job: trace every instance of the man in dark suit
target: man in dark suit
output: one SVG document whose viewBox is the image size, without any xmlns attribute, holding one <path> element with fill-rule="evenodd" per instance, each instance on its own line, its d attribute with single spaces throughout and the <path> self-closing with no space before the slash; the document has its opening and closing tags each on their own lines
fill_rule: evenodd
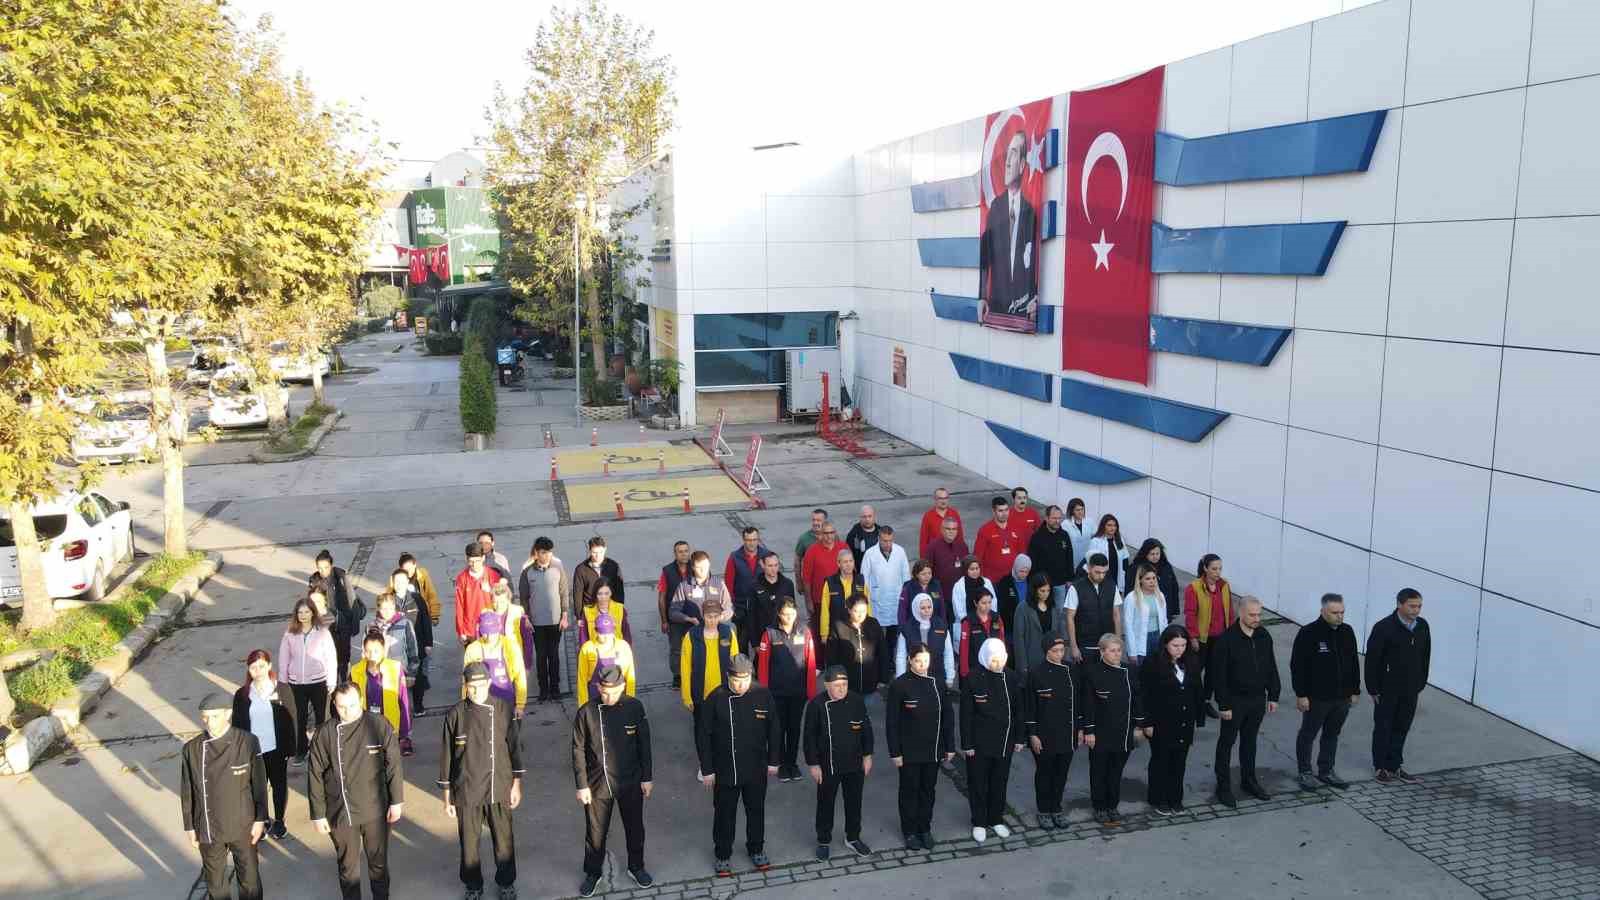
<svg viewBox="0 0 1600 900">
<path fill-rule="evenodd" d="M 1033 316 L 1037 300 L 1037 266 L 1039 262 L 1036 211 L 1021 192 L 1025 163 L 1027 135 L 1020 131 L 1013 134 L 1005 150 L 1005 192 L 995 197 L 989 206 L 987 222 L 980 250 L 981 296 L 985 302 L 987 315 Z"/>
</svg>

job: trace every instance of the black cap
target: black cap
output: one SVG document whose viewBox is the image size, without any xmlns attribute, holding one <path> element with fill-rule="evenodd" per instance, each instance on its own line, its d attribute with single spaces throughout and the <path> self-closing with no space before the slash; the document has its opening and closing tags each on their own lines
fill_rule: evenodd
<svg viewBox="0 0 1600 900">
<path fill-rule="evenodd" d="M 734 656 L 730 662 L 730 673 L 733 675 L 750 675 L 753 671 L 753 667 L 748 657 L 742 653 Z"/>
<path fill-rule="evenodd" d="M 841 665 L 831 665 L 823 672 L 822 681 L 825 683 L 842 680 L 848 680 L 848 675 L 845 668 Z"/>
<path fill-rule="evenodd" d="M 221 692 L 212 692 L 205 695 L 201 701 L 198 708 L 201 712 L 232 709 L 232 697 L 228 694 Z"/>
<path fill-rule="evenodd" d="M 465 556 L 469 558 L 480 558 L 485 556 L 484 550 L 479 542 L 475 541 L 465 546 Z"/>
<path fill-rule="evenodd" d="M 614 665 L 610 665 L 602 669 L 598 676 L 599 685 L 603 687 L 614 687 L 623 685 L 625 682 L 625 678 L 624 674 L 620 668 Z"/>
<path fill-rule="evenodd" d="M 487 668 L 483 662 L 474 661 L 465 665 L 463 672 L 463 678 L 464 682 L 470 682 L 480 680 L 487 680 L 490 676 Z"/>
</svg>

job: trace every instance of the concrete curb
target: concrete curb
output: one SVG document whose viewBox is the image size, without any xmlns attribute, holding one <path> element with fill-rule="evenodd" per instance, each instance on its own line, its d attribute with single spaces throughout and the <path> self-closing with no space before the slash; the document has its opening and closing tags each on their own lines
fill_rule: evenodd
<svg viewBox="0 0 1600 900">
<path fill-rule="evenodd" d="M 280 463 L 300 460 L 314 455 L 325 437 L 333 428 L 342 416 L 342 410 L 335 409 L 312 433 L 308 439 L 306 449 L 290 454 L 276 454 L 264 451 L 250 453 L 249 460 L 254 463 Z"/>
<path fill-rule="evenodd" d="M 89 673 L 76 684 L 73 693 L 53 703 L 49 714 L 31 720 L 5 742 L 3 758 L 0 762 L 0 775 L 19 775 L 28 771 L 47 754 L 55 744 L 80 723 L 122 676 L 128 672 L 158 638 L 164 625 L 183 610 L 200 592 L 203 586 L 223 565 L 223 556 L 210 552 L 199 564 L 195 572 L 178 580 L 141 624 L 122 639 L 112 654 L 96 662 Z"/>
</svg>

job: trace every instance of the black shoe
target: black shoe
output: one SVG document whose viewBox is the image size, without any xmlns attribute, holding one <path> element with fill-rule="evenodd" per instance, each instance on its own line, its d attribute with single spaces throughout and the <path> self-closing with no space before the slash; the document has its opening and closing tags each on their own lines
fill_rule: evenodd
<svg viewBox="0 0 1600 900">
<path fill-rule="evenodd" d="M 1298 772 L 1297 781 L 1302 790 L 1311 791 L 1315 791 L 1319 789 L 1320 781 L 1310 770 Z"/>
<path fill-rule="evenodd" d="M 863 842 L 860 838 L 845 841 L 845 846 L 858 856 L 870 856 L 873 852 L 870 847 Z"/>
<path fill-rule="evenodd" d="M 1165 817 L 1171 817 L 1176 813 L 1171 809 L 1163 805 L 1154 805 L 1152 808 L 1156 814 Z"/>
<path fill-rule="evenodd" d="M 464 900 L 482 900 L 483 894 L 481 888 L 477 889 L 473 888 L 466 888 L 463 896 Z"/>
<path fill-rule="evenodd" d="M 750 855 L 750 859 L 753 867 L 756 871 L 765 871 L 771 868 L 770 859 L 763 853 L 755 853 Z"/>
<path fill-rule="evenodd" d="M 597 891 L 600 880 L 600 876 L 594 875 L 586 875 L 578 890 L 579 897 L 593 897 Z"/>
<path fill-rule="evenodd" d="M 1237 808 L 1237 801 L 1232 793 L 1231 789 L 1219 789 L 1217 793 L 1217 802 L 1231 809 Z"/>
<path fill-rule="evenodd" d="M 1098 823 L 1105 824 L 1106 818 L 1105 811 L 1096 808 L 1093 812 L 1093 820 Z"/>
<path fill-rule="evenodd" d="M 831 849 L 830 844 L 820 843 L 816 846 L 815 853 L 816 860 L 825 861 L 831 858 Z"/>
<path fill-rule="evenodd" d="M 796 782 L 801 780 L 803 776 L 800 768 L 796 765 L 792 765 L 786 767 L 780 774 L 781 781 L 788 783 Z"/>
<path fill-rule="evenodd" d="M 1121 819 L 1119 810 L 1114 808 L 1106 811 L 1105 816 L 1106 816 L 1104 824 L 1108 827 L 1119 827 L 1123 824 Z"/>
<path fill-rule="evenodd" d="M 918 836 L 923 850 L 930 851 L 934 849 L 935 843 L 930 832 L 923 832 Z"/>
<path fill-rule="evenodd" d="M 1218 711 L 1214 704 L 1208 702 L 1204 704 L 1204 713 L 1207 718 L 1217 719 L 1221 718 Z"/>
<path fill-rule="evenodd" d="M 1258 800 L 1263 801 L 1271 800 L 1271 795 L 1255 780 L 1241 781 L 1241 789 L 1246 793 Z"/>
<path fill-rule="evenodd" d="M 1393 772 L 1393 776 L 1403 783 L 1410 784 L 1420 783 L 1420 778 L 1408 772 L 1402 767 Z"/>
<path fill-rule="evenodd" d="M 636 885 L 642 888 L 650 887 L 653 883 L 654 879 L 648 871 L 642 868 L 637 869 L 629 869 L 629 875 Z"/>
<path fill-rule="evenodd" d="M 717 878 L 726 878 L 732 876 L 732 870 L 730 860 L 719 859 L 714 862 L 714 872 Z"/>
<path fill-rule="evenodd" d="M 272 838 L 280 840 L 288 836 L 288 830 L 281 819 L 271 823 L 267 830 L 267 834 Z"/>
<path fill-rule="evenodd" d="M 1392 785 L 1398 783 L 1398 779 L 1389 770 L 1377 769 L 1375 778 L 1376 782 L 1382 785 Z"/>
<path fill-rule="evenodd" d="M 1040 813 L 1038 816 L 1038 824 L 1041 829 L 1048 830 L 1053 830 L 1056 828 L 1055 819 L 1052 814 Z"/>
<path fill-rule="evenodd" d="M 1316 777 L 1319 781 L 1339 790 L 1347 790 L 1350 786 L 1350 784 L 1332 772 L 1318 774 Z"/>
<path fill-rule="evenodd" d="M 1202 716 L 1196 719 L 1195 726 L 1198 729 L 1204 729 L 1207 725 L 1206 717 L 1202 715 Z"/>
<path fill-rule="evenodd" d="M 498 900 L 517 900 L 517 889 L 513 886 L 501 886 L 498 890 Z"/>
<path fill-rule="evenodd" d="M 1180 802 L 1181 803 L 1175 803 L 1169 808 L 1174 815 L 1181 815 L 1188 812 L 1188 808 Z"/>
<path fill-rule="evenodd" d="M 915 852 L 922 849 L 918 836 L 914 834 L 903 835 L 904 849 Z"/>
</svg>

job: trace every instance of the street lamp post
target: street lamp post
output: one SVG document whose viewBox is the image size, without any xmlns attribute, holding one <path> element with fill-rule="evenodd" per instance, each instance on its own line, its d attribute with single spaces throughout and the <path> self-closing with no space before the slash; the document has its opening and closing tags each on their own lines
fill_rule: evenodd
<svg viewBox="0 0 1600 900">
<path fill-rule="evenodd" d="M 581 307 L 580 290 L 581 219 L 586 207 L 586 199 L 580 194 L 573 203 L 574 217 L 574 326 L 571 340 L 574 375 L 575 419 L 580 431 L 582 423 L 581 405 L 580 332 L 580 311 Z"/>
</svg>

